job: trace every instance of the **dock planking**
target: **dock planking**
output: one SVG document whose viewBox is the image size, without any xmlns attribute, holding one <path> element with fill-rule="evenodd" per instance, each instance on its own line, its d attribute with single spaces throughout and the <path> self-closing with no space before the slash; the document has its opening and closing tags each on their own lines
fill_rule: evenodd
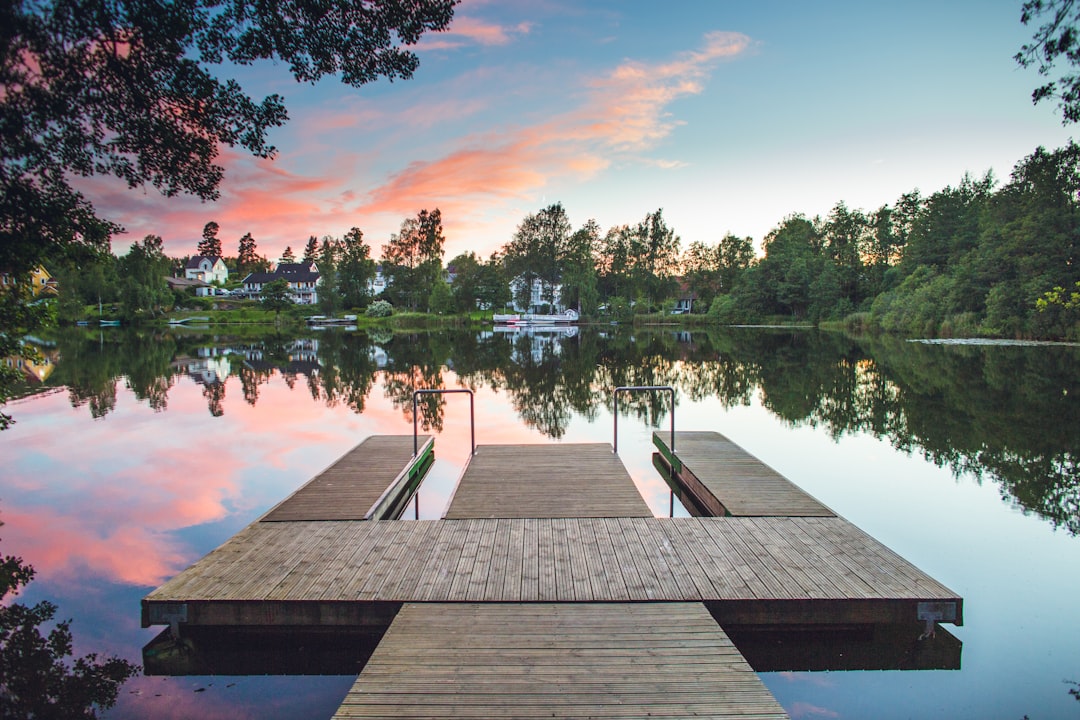
<svg viewBox="0 0 1080 720">
<path fill-rule="evenodd" d="M 404 602 L 704 602 L 720 623 L 748 624 L 913 622 L 927 603 L 943 610 L 942 620 L 962 624 L 962 598 L 840 517 L 772 517 L 768 518 L 525 518 L 418 521 L 302 521 L 254 524 L 143 599 L 143 625 L 169 623 L 169 614 L 181 609 L 188 625 L 234 624 L 256 619 L 263 624 L 291 625 L 376 622 Z"/>
<path fill-rule="evenodd" d="M 675 452 L 671 452 L 667 433 L 653 432 L 653 443 L 659 450 L 663 462 L 670 467 L 673 476 L 693 497 L 695 504 L 710 516 L 760 517 L 765 516 L 806 516 L 828 517 L 835 513 L 780 474 L 721 434 L 714 432 L 680 431 L 675 434 Z"/>
<path fill-rule="evenodd" d="M 653 514 L 638 491 L 625 467 L 608 444 L 561 444 L 557 445 L 480 445 L 465 470 L 445 514 L 445 519 L 496 518 L 651 517 Z"/>
<path fill-rule="evenodd" d="M 590 604 L 405 603 L 333 718 L 340 720 L 359 718 L 458 718 L 709 717 L 771 719 L 788 717 L 701 603 Z"/>
<path fill-rule="evenodd" d="M 380 435 L 367 438 L 263 516 L 261 520 L 265 522 L 384 519 L 393 515 L 394 509 L 417 482 L 425 470 L 433 449 L 433 437 L 423 435 L 418 441 L 419 452 L 413 457 L 414 440 L 413 436 L 397 436 Z"/>
<path fill-rule="evenodd" d="M 718 434 L 681 433 L 678 455 L 665 457 L 683 473 L 709 467 L 694 453 L 695 445 L 724 448 L 724 466 L 745 486 L 767 490 L 777 478 L 790 487 L 763 493 L 772 512 L 721 512 L 728 517 L 654 518 L 608 445 L 482 446 L 464 475 L 444 520 L 408 522 L 382 520 L 415 483 L 425 464 L 412 458 L 411 438 L 373 438 L 353 450 L 284 502 L 143 600 L 143 625 L 169 623 L 216 635 L 223 627 L 385 633 L 334 718 L 497 717 L 668 717 L 787 718 L 721 627 L 750 628 L 797 628 L 800 639 L 808 628 L 903 626 L 907 638 L 919 618 L 931 630 L 934 621 L 962 623 L 962 599 L 842 518 L 804 505 L 798 489 Z M 959 666 L 959 642 L 955 641 L 936 663 L 943 667 Z M 854 647 L 872 660 L 876 648 L 860 640 Z M 818 660 L 800 646 L 799 665 Z M 420 456 L 431 452 L 430 438 Z"/>
</svg>

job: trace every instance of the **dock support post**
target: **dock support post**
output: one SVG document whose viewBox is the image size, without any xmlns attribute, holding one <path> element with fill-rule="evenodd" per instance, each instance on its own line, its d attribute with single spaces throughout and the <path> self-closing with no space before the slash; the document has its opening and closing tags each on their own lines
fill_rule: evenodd
<svg viewBox="0 0 1080 720">
<path fill-rule="evenodd" d="M 671 409 L 670 428 L 670 449 L 674 454 L 675 448 L 675 389 L 671 386 L 619 386 L 613 391 L 614 409 L 613 415 L 614 423 L 613 451 L 616 455 L 618 451 L 618 393 L 625 391 L 661 391 L 670 392 L 672 401 Z"/>
<path fill-rule="evenodd" d="M 470 401 L 470 422 L 471 444 L 471 454 L 475 454 L 476 449 L 475 434 L 475 425 L 474 394 L 472 390 L 464 388 L 457 389 L 419 389 L 413 391 L 412 405 L 414 424 L 414 457 L 418 452 L 418 396 L 425 394 L 439 394 L 468 393 Z"/>
</svg>

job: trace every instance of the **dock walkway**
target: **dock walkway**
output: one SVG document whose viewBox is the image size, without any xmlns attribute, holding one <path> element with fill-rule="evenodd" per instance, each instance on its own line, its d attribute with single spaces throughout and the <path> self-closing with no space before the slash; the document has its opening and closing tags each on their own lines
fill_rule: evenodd
<svg viewBox="0 0 1080 720">
<path fill-rule="evenodd" d="M 492 518 L 648 517 L 652 517 L 652 512 L 636 488 L 631 477 L 609 444 L 562 444 L 558 445 L 480 445 L 462 476 L 444 518 L 449 519 Z"/>
<path fill-rule="evenodd" d="M 720 627 L 914 624 L 917 619 L 962 624 L 962 598 L 848 522 L 836 516 L 737 447 L 717 434 L 679 433 L 679 454 L 666 457 L 682 473 L 707 467 L 694 450 L 695 441 L 721 450 L 743 484 L 761 489 L 788 483 L 769 503 L 771 511 L 749 511 L 735 502 L 736 495 L 716 486 L 728 517 L 653 518 L 621 462 L 607 445 L 481 446 L 464 475 L 444 520 L 399 522 L 379 508 L 405 500 L 432 442 L 414 459 L 410 438 L 370 438 L 264 516 L 143 599 L 143 625 L 316 628 L 343 627 L 387 631 L 334 718 L 485 717 L 669 717 L 782 718 L 786 716 Z M 376 447 L 387 461 L 377 469 L 371 458 Z"/>
<path fill-rule="evenodd" d="M 767 465 L 719 433 L 682 431 L 675 434 L 676 451 L 672 453 L 667 433 L 653 432 L 653 442 L 674 477 L 690 493 L 693 500 L 708 516 L 761 517 L 773 516 L 796 517 L 828 517 L 836 514 Z"/>
<path fill-rule="evenodd" d="M 413 458 L 413 436 L 371 436 L 345 454 L 326 469 L 264 515 L 260 520 L 267 522 L 329 520 L 357 520 L 386 519 L 393 516 L 393 510 L 415 486 L 426 470 L 433 452 L 433 438 L 425 435 L 419 439 L 419 453 Z"/>
<path fill-rule="evenodd" d="M 401 610 L 336 713 L 335 720 L 362 718 L 573 718 L 716 717 L 767 720 L 788 717 L 702 604 L 686 603 L 612 604 L 408 604 Z"/>
</svg>

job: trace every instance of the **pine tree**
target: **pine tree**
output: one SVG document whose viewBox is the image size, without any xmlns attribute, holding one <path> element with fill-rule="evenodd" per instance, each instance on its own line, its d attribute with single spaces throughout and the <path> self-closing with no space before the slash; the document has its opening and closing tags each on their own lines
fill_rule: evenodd
<svg viewBox="0 0 1080 720">
<path fill-rule="evenodd" d="M 319 245 L 316 236 L 313 235 L 308 238 L 303 257 L 303 262 L 306 264 L 316 261 L 319 251 Z"/>
<path fill-rule="evenodd" d="M 222 248 L 220 239 L 217 236 L 219 230 L 219 226 L 215 221 L 210 221 L 204 227 L 202 234 L 203 239 L 198 243 L 197 250 L 197 254 L 208 257 L 223 257 Z"/>
<path fill-rule="evenodd" d="M 250 233 L 247 233 L 239 239 L 239 247 L 237 260 L 238 272 L 244 274 L 251 272 L 258 259 L 256 252 L 256 245 L 255 241 Z"/>
</svg>

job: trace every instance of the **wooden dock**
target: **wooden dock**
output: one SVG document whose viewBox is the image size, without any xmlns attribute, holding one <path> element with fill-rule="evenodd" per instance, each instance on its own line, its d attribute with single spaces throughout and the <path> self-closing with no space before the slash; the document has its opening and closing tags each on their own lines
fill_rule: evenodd
<svg viewBox="0 0 1080 720">
<path fill-rule="evenodd" d="M 481 445 L 469 462 L 445 515 L 445 519 L 499 518 L 653 517 L 651 512 L 624 466 L 608 444 L 562 444 L 556 445 Z"/>
<path fill-rule="evenodd" d="M 542 518 L 417 521 L 256 522 L 143 599 L 144 625 L 168 622 L 161 613 L 183 609 L 188 624 L 353 624 L 366 612 L 381 616 L 401 602 L 581 602 L 704 601 L 723 621 L 744 624 L 887 622 L 915 621 L 921 604 L 934 603 L 951 606 L 949 621 L 961 622 L 961 598 L 842 518 Z"/>
<path fill-rule="evenodd" d="M 675 437 L 676 452 L 671 452 L 668 433 L 653 432 L 653 442 L 674 477 L 691 495 L 695 504 L 710 516 L 761 517 L 774 516 L 797 517 L 830 517 L 835 513 L 780 474 L 717 432 L 676 432 Z"/>
<path fill-rule="evenodd" d="M 413 456 L 414 440 L 412 436 L 371 436 L 341 457 L 330 466 L 264 515 L 261 520 L 266 522 L 392 519 L 400 510 L 400 506 L 422 478 L 433 459 L 433 437 L 423 435 L 417 444 L 419 452 Z"/>
<path fill-rule="evenodd" d="M 359 718 L 546 718 L 709 717 L 770 719 L 788 717 L 701 603 L 604 604 L 471 604 L 408 603 L 403 607 L 333 718 L 340 720 Z"/>
<path fill-rule="evenodd" d="M 815 501 L 805 503 L 790 483 L 768 503 L 772 509 L 733 518 L 734 497 L 717 485 L 727 517 L 653 518 L 624 467 L 607 445 L 481 446 L 461 479 L 444 520 L 403 522 L 376 519 L 395 515 L 379 508 L 401 504 L 415 482 L 411 438 L 371 438 L 277 507 L 142 600 L 142 623 L 194 628 L 335 628 L 385 633 L 335 717 L 671 717 L 786 718 L 720 626 L 798 628 L 949 622 L 962 625 L 962 598 Z M 718 435 L 678 434 L 679 454 L 666 457 L 682 473 L 707 467 L 692 450 L 696 439 L 726 449 L 728 464 L 743 468 L 743 483 L 770 489 L 778 475 Z M 388 458 L 377 470 L 374 456 Z"/>
</svg>

